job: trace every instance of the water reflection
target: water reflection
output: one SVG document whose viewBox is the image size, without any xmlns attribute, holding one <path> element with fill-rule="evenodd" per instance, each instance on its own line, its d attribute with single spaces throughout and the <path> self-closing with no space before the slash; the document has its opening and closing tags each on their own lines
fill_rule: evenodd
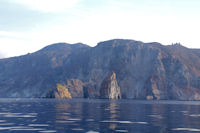
<svg viewBox="0 0 200 133">
<path fill-rule="evenodd" d="M 126 132 L 149 133 L 169 133 L 192 132 L 200 132 L 199 124 L 200 118 L 200 103 L 196 102 L 188 104 L 184 102 L 175 105 L 176 101 L 168 103 L 167 102 L 163 103 L 165 104 L 157 102 L 157 103 L 145 101 L 142 102 L 138 101 L 120 101 L 98 100 L 52 100 L 36 99 L 30 100 L 26 99 L 18 100 L 18 101 L 7 99 L 9 100 L 0 100 L 0 132 L 9 133 L 7 132 L 22 133 L 28 132 L 39 133 L 51 133 L 56 132 L 60 133 L 73 132 L 77 133 L 114 132 Z"/>
<path fill-rule="evenodd" d="M 110 115 L 110 120 L 112 121 L 116 121 L 118 116 L 120 115 L 116 113 L 118 113 L 119 105 L 118 106 L 115 100 L 113 103 L 112 101 L 109 105 Z M 117 127 L 117 124 L 113 123 L 110 123 L 108 127 L 110 127 L 108 128 L 114 131 Z"/>
</svg>

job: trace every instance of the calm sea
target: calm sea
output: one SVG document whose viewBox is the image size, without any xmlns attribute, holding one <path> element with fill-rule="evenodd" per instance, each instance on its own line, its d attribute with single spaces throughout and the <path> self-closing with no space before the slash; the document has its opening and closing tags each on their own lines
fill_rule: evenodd
<svg viewBox="0 0 200 133">
<path fill-rule="evenodd" d="M 128 132 L 133 133 L 189 133 L 200 132 L 200 102 L 171 101 L 146 101 L 124 100 L 115 101 L 105 100 L 84 100 L 82 99 L 70 100 L 40 99 L 0 99 L 0 133 L 55 133 L 53 132 L 62 133 L 115 133 L 124 133 Z"/>
</svg>

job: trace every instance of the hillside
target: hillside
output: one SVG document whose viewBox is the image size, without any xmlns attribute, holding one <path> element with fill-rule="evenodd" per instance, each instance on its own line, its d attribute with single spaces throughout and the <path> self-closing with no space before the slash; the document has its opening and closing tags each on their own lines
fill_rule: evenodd
<svg viewBox="0 0 200 133">
<path fill-rule="evenodd" d="M 29 54 L 17 57 L 0 59 L 0 97 L 27 98 L 39 98 L 43 97 L 54 98 L 59 98 L 58 93 L 64 95 L 65 92 L 73 98 L 103 98 L 108 97 L 130 99 L 162 99 L 185 100 L 200 100 L 200 50 L 196 49 L 189 49 L 178 44 L 166 46 L 156 42 L 150 43 L 144 43 L 140 41 L 116 39 L 98 43 L 94 48 L 81 43 L 73 44 L 59 43 L 50 45 L 34 53 Z M 62 86 L 62 89 L 60 89 L 56 86 Z M 62 92 L 57 92 L 59 91 L 64 89 L 66 89 Z M 101 96 L 105 94 L 109 96 Z"/>
</svg>

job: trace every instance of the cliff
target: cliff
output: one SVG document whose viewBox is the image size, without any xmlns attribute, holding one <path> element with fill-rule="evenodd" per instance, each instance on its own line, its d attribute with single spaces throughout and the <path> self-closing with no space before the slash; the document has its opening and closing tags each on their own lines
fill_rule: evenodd
<svg viewBox="0 0 200 133">
<path fill-rule="evenodd" d="M 200 49 L 189 49 L 178 44 L 166 46 L 164 46 L 157 42 L 145 43 L 139 41 L 129 40 L 115 39 L 113 40 L 101 42 L 95 47 L 91 47 L 81 43 L 73 44 L 59 43 L 50 45 L 34 53 L 12 58 L 0 59 L 0 97 L 19 97 L 25 98 L 54 97 L 56 92 L 61 95 L 57 88 L 57 84 L 63 85 L 66 89 L 60 89 L 64 94 L 68 91 L 72 98 L 108 98 L 115 99 L 119 98 L 128 99 L 162 99 L 185 100 L 200 100 Z"/>
</svg>

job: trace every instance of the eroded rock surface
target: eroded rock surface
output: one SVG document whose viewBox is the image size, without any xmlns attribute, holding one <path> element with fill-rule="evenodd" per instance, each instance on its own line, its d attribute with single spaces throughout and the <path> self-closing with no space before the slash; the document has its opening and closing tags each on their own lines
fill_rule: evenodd
<svg viewBox="0 0 200 133">
<path fill-rule="evenodd" d="M 0 97 L 28 98 L 51 97 L 52 94 L 55 94 L 58 83 L 66 87 L 72 98 L 100 98 L 98 97 L 115 99 L 119 98 L 132 99 L 146 99 L 150 100 L 154 99 L 187 100 L 200 100 L 200 49 L 189 49 L 178 44 L 164 46 L 156 42 L 148 43 L 144 43 L 140 41 L 117 39 L 112 40 L 101 42 L 95 47 L 91 47 L 81 43 L 73 44 L 59 43 L 50 45 L 34 53 L 12 58 L 0 59 Z M 66 88 L 61 90 L 59 95 L 65 97 Z M 112 72 L 111 76 L 108 75 Z"/>
<path fill-rule="evenodd" d="M 58 98 L 65 99 L 72 99 L 71 93 L 69 92 L 68 88 L 67 88 L 64 86 L 60 84 L 57 84 L 56 90 L 55 93 L 55 98 L 56 98 L 60 99 Z"/>
<path fill-rule="evenodd" d="M 101 85 L 100 92 L 100 98 L 116 99 L 121 99 L 121 95 L 120 88 L 118 85 L 116 77 L 116 74 L 113 72 L 109 74 L 103 81 Z"/>
</svg>

